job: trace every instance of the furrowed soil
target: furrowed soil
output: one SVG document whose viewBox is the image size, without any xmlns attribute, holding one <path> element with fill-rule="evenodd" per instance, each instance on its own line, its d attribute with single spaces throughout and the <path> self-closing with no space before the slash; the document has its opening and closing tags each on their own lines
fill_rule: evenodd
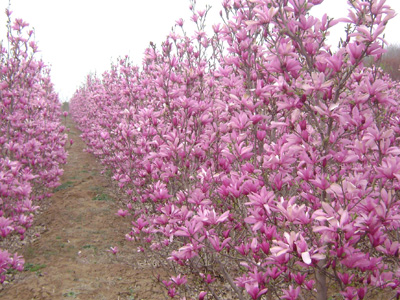
<svg viewBox="0 0 400 300">
<path fill-rule="evenodd" d="M 74 144 L 68 147 L 68 162 L 64 167 L 64 174 L 61 179 L 61 185 L 55 189 L 54 194 L 35 219 L 31 232 L 35 232 L 26 241 L 19 243 L 14 247 L 18 254 L 23 255 L 26 262 L 24 271 L 16 273 L 11 281 L 0 287 L 0 299 L 20 300 L 29 299 L 125 299 L 165 299 L 165 293 L 154 277 L 159 271 L 137 253 L 137 245 L 125 240 L 125 235 L 129 230 L 129 223 L 115 214 L 120 206 L 117 198 L 113 193 L 110 181 L 100 173 L 102 168 L 92 155 L 84 152 L 85 145 L 73 123 L 68 118 L 66 126 L 70 128 L 69 139 L 74 139 Z M 116 246 L 120 249 L 116 255 L 106 251 Z"/>
</svg>

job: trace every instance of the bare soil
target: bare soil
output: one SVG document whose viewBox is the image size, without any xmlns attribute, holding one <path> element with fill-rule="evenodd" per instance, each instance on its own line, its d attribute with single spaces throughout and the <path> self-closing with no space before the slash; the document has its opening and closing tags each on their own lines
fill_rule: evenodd
<svg viewBox="0 0 400 300">
<path fill-rule="evenodd" d="M 126 241 L 124 237 L 129 230 L 128 222 L 115 214 L 120 206 L 109 180 L 100 174 L 102 167 L 91 154 L 84 152 L 85 144 L 79 137 L 80 133 L 68 118 L 67 125 L 70 129 L 69 138 L 74 139 L 74 144 L 68 147 L 68 162 L 64 168 L 65 172 L 61 179 L 61 184 L 40 213 L 36 218 L 28 240 L 18 244 L 15 249 L 26 259 L 25 271 L 16 273 L 12 280 L 0 287 L 0 299 L 86 299 L 165 299 L 165 292 L 156 280 L 154 274 L 160 272 L 139 255 L 133 242 Z M 116 256 L 106 251 L 116 245 L 120 250 Z"/>
</svg>

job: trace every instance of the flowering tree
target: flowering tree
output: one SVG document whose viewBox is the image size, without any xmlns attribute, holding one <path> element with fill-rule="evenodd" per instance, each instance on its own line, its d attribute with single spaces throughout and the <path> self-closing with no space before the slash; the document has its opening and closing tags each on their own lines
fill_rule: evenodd
<svg viewBox="0 0 400 300">
<path fill-rule="evenodd" d="M 8 30 L 7 35 L 8 49 L 1 45 L 0 62 L 0 205 L 0 240 L 6 245 L 5 238 L 15 233 L 23 239 L 26 231 L 33 223 L 33 214 L 38 208 L 38 201 L 50 195 L 50 191 L 58 185 L 58 181 L 62 173 L 61 165 L 66 162 L 66 154 L 64 147 L 66 139 L 65 128 L 60 122 L 61 113 L 59 100 L 53 89 L 49 76 L 49 71 L 42 61 L 35 60 L 34 56 L 37 51 L 37 46 L 32 39 L 33 31 L 27 29 L 28 24 L 18 18 L 12 24 L 11 17 L 11 12 L 7 10 L 8 22 Z M 5 272 L 10 268 L 21 270 L 23 266 L 23 259 L 16 254 L 12 255 L 6 250 L 0 250 L 0 270 L 1 282 L 5 277 Z"/>
<path fill-rule="evenodd" d="M 97 155 L 129 198 L 126 209 L 120 209 L 117 214 L 130 219 L 132 228 L 126 239 L 138 241 L 140 252 L 157 254 L 173 274 L 162 282 L 171 298 L 188 296 L 188 286 L 197 291 L 199 299 L 209 296 L 219 300 L 227 297 L 219 287 L 229 286 L 233 299 L 327 299 L 332 296 L 348 299 L 364 299 L 384 290 L 394 298 L 399 297 L 399 171 L 399 85 L 376 69 L 363 67 L 363 60 L 367 55 L 377 60 L 384 52 L 381 34 L 394 13 L 383 0 L 349 1 L 349 17 L 335 20 L 324 15 L 321 20 L 311 15 L 312 7 L 323 1 L 279 0 L 224 0 L 221 14 L 223 23 L 212 26 L 214 33 L 210 38 L 205 31 L 205 20 L 208 10 L 197 11 L 193 0 L 191 8 L 197 29 L 193 36 L 171 32 L 159 51 L 153 44 L 146 50 L 141 70 L 124 58 L 100 79 L 91 76 L 71 101 L 71 112 L 83 131 L 89 151 Z M 336 50 L 325 43 L 329 32 L 339 21 L 347 24 L 345 35 Z M 177 20 L 177 28 L 183 28 L 183 20 Z"/>
</svg>

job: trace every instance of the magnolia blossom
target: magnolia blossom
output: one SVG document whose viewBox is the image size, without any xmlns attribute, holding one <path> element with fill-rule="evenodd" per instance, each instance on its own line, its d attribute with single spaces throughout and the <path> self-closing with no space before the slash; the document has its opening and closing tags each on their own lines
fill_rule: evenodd
<svg viewBox="0 0 400 300">
<path fill-rule="evenodd" d="M 64 147 L 66 143 L 66 129 L 61 123 L 61 116 L 67 117 L 67 112 L 61 113 L 61 105 L 49 77 L 49 70 L 44 63 L 36 58 L 37 46 L 33 39 L 33 30 L 27 30 L 28 24 L 19 18 L 12 22 L 11 13 L 8 9 L 6 13 L 8 18 L 7 27 L 8 49 L 3 48 L 0 54 L 0 146 L 0 233 L 2 240 L 6 240 L 13 234 L 18 235 L 22 241 L 26 232 L 33 224 L 34 212 L 38 210 L 38 201 L 51 196 L 51 192 L 60 184 L 59 179 L 63 172 L 61 168 L 66 161 L 67 156 Z M 6 250 L 0 249 L 0 277 L 2 282 L 5 278 L 5 274 L 9 269 L 22 270 L 24 262 L 20 255 L 10 253 Z"/>
<path fill-rule="evenodd" d="M 225 20 L 213 26 L 212 37 L 204 30 L 207 10 L 197 10 L 193 0 L 190 10 L 197 30 L 191 35 L 182 29 L 181 19 L 159 49 L 154 44 L 146 50 L 141 68 L 133 66 L 128 57 L 122 58 L 100 77 L 91 76 L 71 99 L 71 114 L 80 127 L 89 152 L 94 153 L 112 175 L 129 205 L 116 213 L 126 218 L 130 229 L 127 239 L 136 241 L 144 255 L 150 252 L 179 265 L 179 276 L 168 269 L 164 281 L 170 297 L 187 297 L 186 290 L 209 291 L 206 297 L 225 298 L 214 286 L 216 281 L 228 288 L 235 299 L 258 299 L 275 297 L 281 299 L 328 299 L 328 281 L 333 298 L 366 299 L 378 290 L 393 291 L 389 297 L 396 298 L 400 287 L 400 274 L 397 270 L 399 215 L 399 145 L 400 86 L 377 68 L 364 67 L 366 55 L 377 60 L 382 54 L 382 32 L 394 13 L 383 1 L 351 1 L 347 18 L 332 19 L 326 14 L 319 18 L 312 15 L 312 7 L 323 2 L 302 0 L 276 1 L 254 0 L 250 1 L 223 1 L 221 14 Z M 345 32 L 337 48 L 327 44 L 326 36 L 341 21 L 352 28 Z M 196 296 L 204 300 L 205 292 Z"/>
</svg>

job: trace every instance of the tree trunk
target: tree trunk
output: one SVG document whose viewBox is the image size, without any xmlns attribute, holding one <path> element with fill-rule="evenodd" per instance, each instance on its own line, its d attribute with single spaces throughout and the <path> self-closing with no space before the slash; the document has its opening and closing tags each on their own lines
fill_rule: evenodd
<svg viewBox="0 0 400 300">
<path fill-rule="evenodd" d="M 316 287 L 317 291 L 316 300 L 327 300 L 327 290 L 326 275 L 324 274 L 324 270 L 325 260 L 321 260 L 318 264 L 318 266 L 315 271 Z"/>
</svg>

